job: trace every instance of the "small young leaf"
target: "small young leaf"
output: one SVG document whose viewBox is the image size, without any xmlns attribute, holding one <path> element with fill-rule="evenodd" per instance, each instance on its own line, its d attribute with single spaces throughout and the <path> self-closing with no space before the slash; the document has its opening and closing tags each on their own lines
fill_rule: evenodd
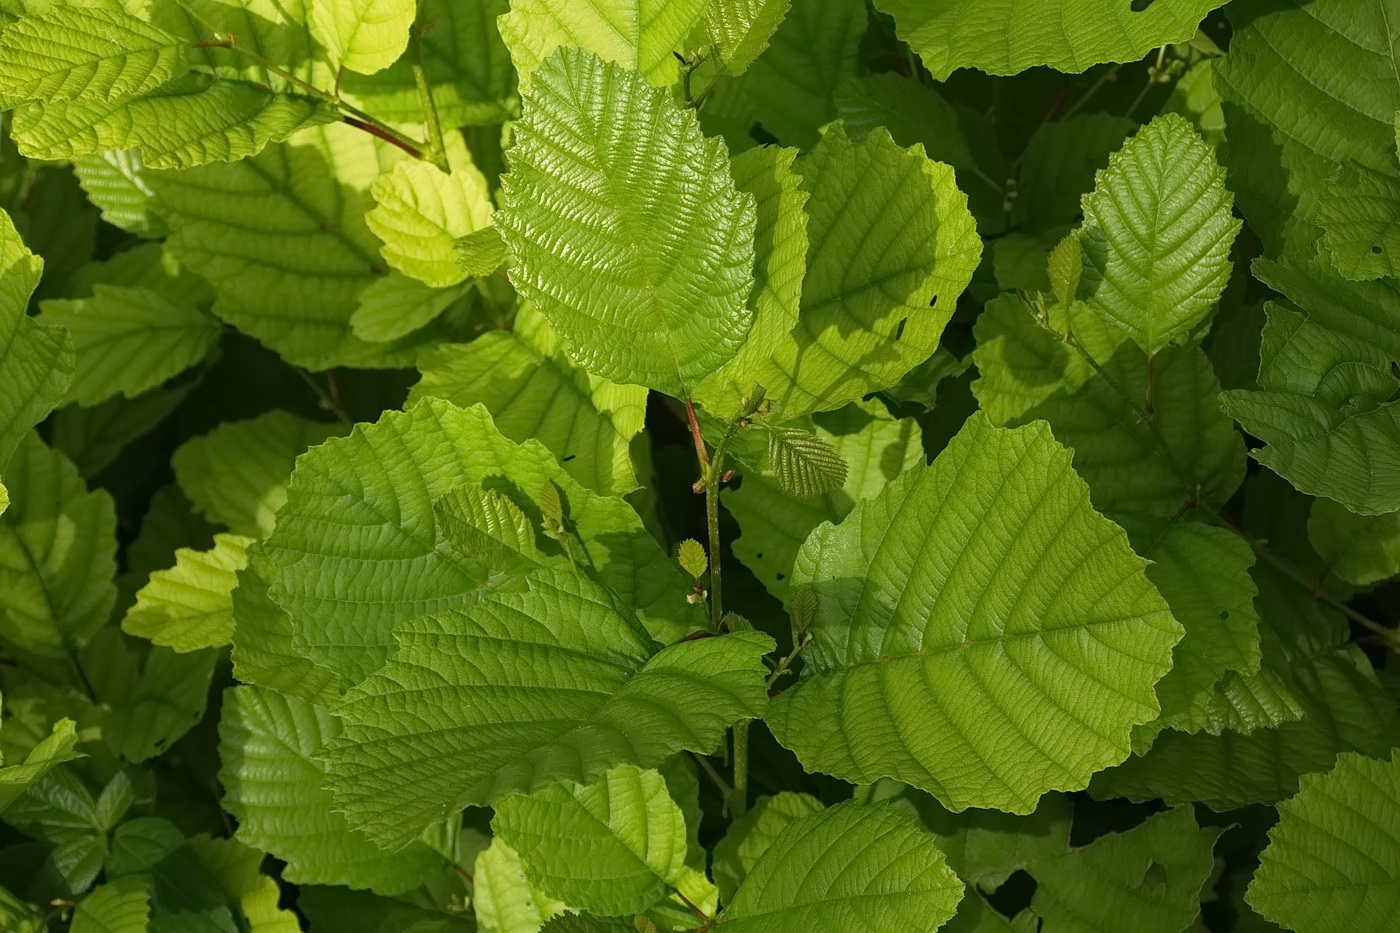
<svg viewBox="0 0 1400 933">
<path fill-rule="evenodd" d="M 122 620 L 122 630 L 183 653 L 228 644 L 234 629 L 231 599 L 237 574 L 246 564 L 246 551 L 254 539 L 237 535 L 221 534 L 215 536 L 215 546 L 211 551 L 177 550 L 175 567 L 153 573 L 149 581 L 137 594 L 137 601 Z"/>
<path fill-rule="evenodd" d="M 769 467 L 785 491 L 800 497 L 809 498 L 841 488 L 847 478 L 848 465 L 834 448 L 812 432 L 792 426 L 769 426 L 768 431 L 768 447 Z"/>
<path fill-rule="evenodd" d="M 71 929 L 72 933 L 146 933 L 152 892 L 148 881 L 140 876 L 129 875 L 106 882 L 79 901 L 74 911 Z"/>
<path fill-rule="evenodd" d="M 1053 294 L 1060 303 L 1067 304 L 1076 299 L 1084 267 L 1083 251 L 1078 237 L 1071 235 L 1064 238 L 1051 252 L 1048 258 L 1048 274 Z"/>
<path fill-rule="evenodd" d="M 403 53 L 409 40 L 409 31 L 417 11 L 416 0 L 312 0 L 308 4 L 310 11 L 310 25 L 318 40 L 326 46 L 333 64 L 358 73 L 371 74 L 389 66 Z"/>
<path fill-rule="evenodd" d="M 678 558 L 679 564 L 692 578 L 699 579 L 704 576 L 708 568 L 708 561 L 704 546 L 694 539 L 686 539 L 679 544 Z"/>
</svg>

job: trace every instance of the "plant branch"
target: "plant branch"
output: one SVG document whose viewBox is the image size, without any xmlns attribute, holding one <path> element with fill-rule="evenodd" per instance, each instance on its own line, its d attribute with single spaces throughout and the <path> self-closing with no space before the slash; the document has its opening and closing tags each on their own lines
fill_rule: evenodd
<svg viewBox="0 0 1400 933">
<path fill-rule="evenodd" d="M 427 75 L 424 58 L 422 38 L 425 28 L 424 23 L 418 22 L 411 28 L 409 41 L 411 66 L 423 111 L 427 140 L 427 147 L 423 157 L 445 172 L 451 172 L 446 157 L 441 122 Z"/>
<path fill-rule="evenodd" d="M 336 391 L 324 389 L 308 372 L 300 368 L 293 368 L 299 377 L 304 381 L 317 397 L 322 408 L 332 413 L 346 427 L 353 427 L 353 422 L 338 400 Z M 333 387 L 334 383 L 328 372 L 328 381 Z"/>
<path fill-rule="evenodd" d="M 733 794 L 733 788 L 705 757 L 692 752 L 686 752 L 714 785 L 724 799 L 727 805 Z"/>
</svg>

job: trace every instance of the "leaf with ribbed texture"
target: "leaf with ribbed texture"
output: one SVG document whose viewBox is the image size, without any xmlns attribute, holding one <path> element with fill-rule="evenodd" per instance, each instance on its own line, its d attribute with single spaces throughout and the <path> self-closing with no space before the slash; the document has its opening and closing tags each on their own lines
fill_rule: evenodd
<svg viewBox="0 0 1400 933">
<path fill-rule="evenodd" d="M 638 484 L 630 453 L 630 444 L 643 426 L 647 391 L 639 386 L 619 385 L 584 372 L 561 354 L 557 337 L 539 315 L 524 308 L 511 332 L 492 331 L 467 344 L 446 344 L 424 352 L 417 363 L 422 377 L 410 394 L 410 403 L 424 397 L 440 397 L 464 407 L 479 403 L 488 409 L 499 432 L 519 443 L 535 439 L 551 451 L 568 474 L 587 487 L 605 495 L 623 494 Z"/>
<path fill-rule="evenodd" d="M 1074 450 L 1075 469 L 1089 485 L 1096 507 L 1104 511 L 1173 516 L 1183 503 L 1203 493 L 1214 501 L 1226 501 L 1245 477 L 1244 443 L 1217 400 L 1219 385 L 1206 355 L 1197 347 L 1172 346 L 1151 359 L 1081 302 L 1067 307 L 1052 304 L 1040 318 L 1019 298 L 1008 294 L 989 303 L 975 326 L 977 345 L 973 355 L 980 377 L 971 388 L 993 423 L 1015 426 L 1040 418 L 1048 422 L 1059 440 Z M 1149 424 L 1139 415 L 1151 384 L 1153 416 Z M 1067 332 L 1098 365 L 1100 373 L 1065 340 Z M 1169 445 L 1170 458 L 1162 452 L 1160 437 Z"/>
<path fill-rule="evenodd" d="M 293 644 L 291 619 L 287 612 L 275 603 L 268 594 L 268 584 L 253 565 L 240 572 L 232 600 L 235 625 L 231 655 L 234 673 L 240 681 L 265 687 L 302 700 L 324 706 L 334 702 L 340 694 L 340 679 L 337 673 L 307 657 Z M 256 562 L 256 547 L 249 560 Z"/>
<path fill-rule="evenodd" d="M 1030 909 L 1042 918 L 1042 929 L 1075 933 L 1096 933 L 1109 929 L 1129 929 L 1146 933 L 1180 933 L 1198 917 L 1204 886 L 1214 867 L 1213 848 L 1222 828 L 1199 828 L 1190 807 L 1150 815 L 1146 822 L 1126 832 L 1105 836 L 1084 847 L 1072 849 L 1056 858 L 1037 862 L 1032 869 L 1037 885 Z"/>
<path fill-rule="evenodd" d="M 1277 303 L 1266 306 L 1268 321 L 1264 329 L 1257 391 L 1233 390 L 1221 393 L 1221 406 L 1266 445 L 1250 454 L 1309 495 L 1331 498 L 1358 514 L 1377 515 L 1400 510 L 1400 402 L 1391 401 L 1399 385 L 1392 366 L 1400 357 L 1385 348 L 1331 330 Z"/>
<path fill-rule="evenodd" d="M 434 502 L 435 519 L 452 545 L 463 554 L 481 561 L 492 570 L 507 571 L 538 568 L 547 560 L 536 546 L 535 529 L 524 512 L 507 497 L 483 486 L 462 485 Z"/>
<path fill-rule="evenodd" d="M 1336 933 L 1389 930 L 1400 916 L 1400 806 L 1400 756 L 1381 761 L 1352 754 L 1343 754 L 1329 773 L 1302 777 L 1298 794 L 1278 806 L 1279 822 L 1270 830 L 1268 842 L 1245 898 L 1262 915 L 1301 933 Z"/>
<path fill-rule="evenodd" d="M 557 48 L 577 48 L 646 76 L 650 82 L 661 87 L 675 83 L 680 73 L 674 52 L 685 52 L 687 41 L 705 11 L 706 0 L 513 0 L 510 12 L 500 18 L 500 33 L 510 51 L 523 88 L 528 89 L 547 59 Z"/>
<path fill-rule="evenodd" d="M 74 361 L 71 340 L 63 329 L 39 324 L 27 314 L 28 301 L 41 276 L 44 262 L 28 250 L 5 211 L 0 211 L 0 476 L 4 476 L 11 454 L 30 429 L 60 404 L 73 373 Z"/>
<path fill-rule="evenodd" d="M 53 725 L 51 733 L 29 751 L 24 761 L 0 767 L 0 812 L 2 812 L 31 786 L 55 766 L 79 756 L 73 752 L 78 741 L 74 723 L 71 719 L 62 719 Z"/>
<path fill-rule="evenodd" d="M 328 50 L 332 64 L 361 74 L 372 74 L 386 68 L 402 55 L 408 44 L 410 28 L 416 15 L 416 0 L 311 0 L 310 5 L 310 22 L 314 35 Z"/>
<path fill-rule="evenodd" d="M 476 919 L 486 933 L 537 933 L 543 923 L 567 909 L 564 903 L 532 886 L 528 880 L 519 854 L 498 838 L 493 838 L 491 845 L 477 856 L 474 866 L 474 907 Z"/>
<path fill-rule="evenodd" d="M 4 513 L 8 507 L 9 503 L 9 499 L 8 490 L 4 487 L 3 483 L 0 483 L 0 514 Z"/>
<path fill-rule="evenodd" d="M 840 522 L 858 501 L 873 496 L 902 472 L 924 462 L 920 428 L 913 419 L 896 419 L 878 402 L 855 403 L 835 412 L 817 414 L 809 419 L 818 436 L 831 445 L 849 467 L 843 487 L 812 499 L 799 498 L 784 490 L 768 470 L 744 469 L 742 486 L 722 491 L 722 502 L 739 523 L 741 535 L 734 543 L 734 553 L 774 595 L 786 602 L 793 563 L 801 546 L 813 529 L 825 521 Z"/>
<path fill-rule="evenodd" d="M 223 325 L 209 313 L 146 288 L 129 288 L 98 284 L 92 297 L 43 302 L 40 324 L 65 326 L 72 338 L 75 354 L 75 373 L 66 400 L 89 407 L 117 395 L 133 398 L 209 357 L 223 331 Z"/>
<path fill-rule="evenodd" d="M 444 858 L 420 840 L 399 853 L 389 854 L 365 835 L 350 828 L 345 817 L 333 809 L 322 764 L 315 757 L 340 730 L 338 721 L 323 709 L 260 687 L 238 686 L 226 694 L 220 732 L 224 806 L 238 821 L 237 837 L 246 844 L 270 852 L 286 862 L 285 878 L 299 884 L 339 884 L 387 895 L 400 894 L 417 887 L 445 866 Z"/>
<path fill-rule="evenodd" d="M 85 643 L 107 620 L 115 599 L 116 516 L 112 498 L 106 491 L 89 491 L 73 465 L 60 453 L 45 446 L 35 433 L 28 434 L 9 462 L 5 477 L 12 503 L 0 518 L 0 636 L 10 645 L 27 652 L 60 657 Z"/>
<path fill-rule="evenodd" d="M 1191 40 L 1204 16 L 1221 4 L 1216 0 L 1158 0 L 1146 5 L 1128 0 L 935 0 L 931 3 L 914 0 L 879 0 L 878 7 L 893 16 L 899 34 L 920 56 L 935 79 L 942 81 L 957 68 L 974 68 L 995 75 L 1011 75 L 1042 64 L 1063 72 L 1079 73 L 1098 63 L 1134 61 L 1156 47 Z"/>
<path fill-rule="evenodd" d="M 891 385 L 936 351 L 943 329 L 980 256 L 981 243 L 951 167 L 927 160 L 920 145 L 901 150 L 883 129 L 853 143 L 838 124 L 829 128 L 819 145 L 793 163 L 807 197 L 807 271 L 801 282 L 800 310 L 794 324 L 779 330 L 781 322 L 757 322 L 753 337 L 773 335 L 746 373 L 748 384 L 761 384 L 783 420 L 837 408 Z M 794 235 L 778 225 L 774 241 L 786 244 Z M 778 297 L 772 312 L 779 316 L 789 305 Z"/>
<path fill-rule="evenodd" d="M 185 71 L 185 43 L 148 22 L 118 8 L 87 8 L 57 4 L 25 17 L 4 30 L 4 41 L 0 45 L 0 94 L 19 99 L 118 101 L 156 89 Z"/>
<path fill-rule="evenodd" d="M 620 764 L 586 785 L 550 785 L 527 795 L 511 795 L 496 801 L 492 832 L 520 855 L 527 876 L 533 885 L 581 911 L 608 916 L 621 916 L 646 911 L 677 890 L 703 909 L 707 892 L 713 901 L 714 889 L 702 871 L 688 864 L 688 830 L 681 808 L 671 799 L 665 778 L 659 772 Z"/>
<path fill-rule="evenodd" d="M 286 489 L 296 458 L 307 449 L 343 432 L 338 424 L 308 420 L 277 409 L 246 421 L 225 422 L 207 434 L 184 443 L 173 456 L 173 466 L 179 486 L 205 518 L 228 527 L 234 534 L 259 539 L 267 536 L 275 526 L 275 513 L 286 500 Z"/>
<path fill-rule="evenodd" d="M 792 585 L 812 588 L 818 603 L 801 679 L 774 700 L 768 722 L 778 740 L 795 751 L 805 767 L 864 784 L 888 776 L 927 790 L 956 811 L 973 805 L 1029 813 L 1045 791 L 1083 788 L 1093 773 L 1128 756 L 1130 730 L 1160 712 L 1153 687 L 1171 667 L 1171 654 L 1183 631 L 1149 580 L 1121 530 L 1091 509 L 1087 489 L 1043 422 L 1012 430 L 997 428 L 976 413 L 931 466 L 907 471 L 873 498 L 858 504 L 839 526 L 824 525 L 813 532 L 798 555 Z"/>
<path fill-rule="evenodd" d="M 645 530 L 637 513 L 624 500 L 595 495 L 571 479 L 545 449 L 532 441 L 519 446 L 499 434 L 484 408 L 462 409 L 440 399 L 427 398 L 403 412 L 388 412 L 375 424 L 357 426 L 349 437 L 330 440 L 300 459 L 272 534 L 253 553 L 249 566 L 267 581 L 272 599 L 290 614 L 291 634 L 300 654 L 339 673 L 345 687 L 380 667 L 394 645 L 393 628 L 418 616 L 465 604 L 485 579 L 479 563 L 458 550 L 436 525 L 432 501 L 465 484 L 482 484 L 509 497 L 540 528 L 543 516 L 534 496 L 549 483 L 562 493 L 572 553 L 582 570 L 610 589 L 667 643 L 698 627 L 697 610 L 683 602 L 689 583 L 667 554 Z M 570 561 L 561 544 L 541 538 L 539 548 L 557 561 Z"/>
<path fill-rule="evenodd" d="M 1349 279 L 1373 279 L 1400 275 L 1400 210 L 1400 173 L 1383 173 L 1355 163 L 1342 165 L 1327 181 L 1318 197 L 1318 222 L 1323 229 L 1322 246 L 1339 272 Z"/>
<path fill-rule="evenodd" d="M 735 188 L 722 142 L 702 137 L 693 111 L 678 106 L 636 74 L 577 50 L 560 50 L 536 72 L 508 157 L 510 171 L 501 179 L 508 207 L 497 213 L 497 224 L 514 258 L 511 280 L 558 332 L 567 353 L 587 371 L 617 382 L 642 385 L 679 397 L 734 356 L 753 318 L 745 303 L 752 287 L 754 199 Z"/>
<path fill-rule="evenodd" d="M 463 272 L 469 276 L 485 276 L 491 274 L 501 267 L 506 261 L 506 247 L 498 229 L 493 225 L 472 232 L 456 240 L 454 245 L 457 253 L 457 259 Z"/>
<path fill-rule="evenodd" d="M 207 165 L 179 173 L 153 173 L 149 177 L 160 211 L 172 230 L 167 246 L 185 267 L 207 279 L 218 292 L 214 313 L 298 365 L 314 369 L 338 365 L 387 366 L 412 364 L 415 337 L 388 343 L 368 343 L 355 337 L 349 324 L 363 290 L 387 271 L 379 252 L 379 242 L 363 220 L 371 202 L 368 187 L 394 159 L 370 136 L 341 125 L 304 133 L 298 144 L 270 147 L 256 156 L 230 164 Z"/>
<path fill-rule="evenodd" d="M 236 535 L 215 535 L 215 547 L 209 551 L 177 550 L 175 567 L 151 574 L 150 581 L 138 592 L 136 604 L 128 611 L 121 624 L 125 632 L 181 652 L 228 645 L 234 630 L 231 599 L 238 571 L 246 564 L 246 550 L 255 539 Z"/>
<path fill-rule="evenodd" d="M 711 753 L 731 722 L 760 715 L 765 700 L 763 655 L 774 647 L 767 634 L 745 633 L 682 642 L 659 651 L 638 621 L 610 594 L 574 573 L 544 570 L 525 577 L 522 585 L 475 593 L 458 606 L 394 625 L 395 648 L 383 666 L 352 688 L 332 711 L 344 725 L 323 754 L 336 804 L 352 825 L 385 845 L 400 846 L 412 840 L 430 822 L 466 805 L 485 803 L 561 781 L 583 781 L 621 762 L 654 767 L 679 749 Z"/>
<path fill-rule="evenodd" d="M 452 305 L 467 295 L 472 286 L 467 281 L 449 288 L 435 288 L 393 269 L 389 274 L 373 281 L 359 296 L 357 307 L 350 319 L 351 329 L 357 338 L 371 342 L 387 342 L 397 340 L 430 324 Z"/>
<path fill-rule="evenodd" d="M 783 792 L 773 796 L 761 798 L 746 814 L 733 820 L 726 834 L 714 847 L 712 869 L 723 903 L 728 904 L 755 864 L 772 846 L 783 830 L 796 819 L 823 810 L 822 802 L 809 795 L 791 792 Z"/>
<path fill-rule="evenodd" d="M 490 225 L 493 208 L 487 181 L 465 154 L 455 159 L 451 175 L 420 159 L 400 161 L 370 187 L 377 205 L 365 215 L 366 224 L 384 243 L 380 250 L 391 266 L 433 287 L 446 288 L 467 278 L 456 243 L 459 239 Z"/>
<path fill-rule="evenodd" d="M 1400 511 L 1370 516 L 1356 515 L 1331 500 L 1319 499 L 1314 502 L 1308 521 L 1308 538 L 1317 552 L 1329 565 L 1331 572 L 1356 586 L 1370 586 L 1400 573 Z"/>
<path fill-rule="evenodd" d="M 27 157 L 50 160 L 67 159 L 112 150 L 137 149 L 145 165 L 154 169 L 180 169 L 209 163 L 234 161 L 258 153 L 266 146 L 286 139 L 298 130 L 336 120 L 336 110 L 314 98 L 272 93 L 262 86 L 234 79 L 215 80 L 203 74 L 191 74 L 138 97 L 111 102 L 82 100 L 26 103 L 15 109 L 13 135 L 21 150 Z"/>
<path fill-rule="evenodd" d="M 702 25 L 710 47 L 710 55 L 714 56 L 723 74 L 738 75 L 746 71 L 766 48 L 773 34 L 788 13 L 792 0 L 708 0 Z"/>
<path fill-rule="evenodd" d="M 865 933 L 901 929 L 936 929 L 954 915 L 963 885 L 947 865 L 933 835 L 909 815 L 889 807 L 863 806 L 848 802 L 796 818 L 785 827 L 751 869 L 713 928 L 720 930 L 759 933 L 780 929 L 829 929 Z"/>
<path fill-rule="evenodd" d="M 79 901 L 74 910 L 71 929 L 72 933 L 147 933 L 151 893 L 150 884 L 141 876 L 129 875 L 106 882 Z"/>
<path fill-rule="evenodd" d="M 917 810 L 923 823 L 934 833 L 952 868 L 969 886 L 990 893 L 998 890 L 1015 871 L 1031 869 L 1036 864 L 1059 857 L 1068 851 L 1073 812 L 1070 797 L 1054 794 L 1043 796 L 1034 812 L 1018 816 L 994 810 L 967 810 L 960 813 L 953 813 L 905 787 L 904 794 Z"/>
<path fill-rule="evenodd" d="M 783 490 L 800 498 L 810 498 L 840 489 L 845 483 L 848 472 L 848 465 L 835 448 L 813 432 L 789 425 L 768 427 L 768 468 Z"/>
<path fill-rule="evenodd" d="M 1232 198 L 1224 185 L 1224 171 L 1215 161 L 1212 151 L 1181 116 L 1167 113 L 1144 127 L 1098 173 L 1095 190 L 1083 199 L 1084 224 L 1078 235 L 1085 255 L 1081 289 L 1091 309 L 1124 330 L 1151 356 L 1200 325 L 1221 294 L 1232 270 L 1229 252 L 1241 223 L 1232 216 Z"/>
</svg>

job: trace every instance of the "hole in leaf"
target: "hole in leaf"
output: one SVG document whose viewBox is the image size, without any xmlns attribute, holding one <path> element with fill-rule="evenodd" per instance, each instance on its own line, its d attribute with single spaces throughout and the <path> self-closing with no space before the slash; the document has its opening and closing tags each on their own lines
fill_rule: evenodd
<svg viewBox="0 0 1400 933">
<path fill-rule="evenodd" d="M 786 575 L 783 573 L 778 573 L 776 578 L 780 581 L 785 579 Z"/>
<path fill-rule="evenodd" d="M 906 317 L 900 320 L 893 336 L 893 340 L 898 341 L 902 338 L 907 322 L 908 318 Z"/>
<path fill-rule="evenodd" d="M 1151 6 L 1154 0 L 1132 0 L 1131 6 L 1132 12 L 1144 12 Z"/>
<path fill-rule="evenodd" d="M 1143 882 L 1143 886 L 1156 889 L 1160 889 L 1166 886 L 1168 879 L 1168 873 L 1165 867 L 1159 863 L 1153 862 L 1149 866 L 1145 874 Z"/>
<path fill-rule="evenodd" d="M 988 903 L 1001 914 L 1008 917 L 1014 916 L 1029 905 L 1037 887 L 1037 882 L 1029 873 L 1021 869 L 1008 876 L 1005 882 L 992 893 L 987 896 Z"/>
<path fill-rule="evenodd" d="M 571 454 L 562 458 L 562 462 L 567 462 L 571 461 L 576 458 L 576 455 Z"/>
<path fill-rule="evenodd" d="M 1378 255 L 1382 254 L 1383 249 L 1379 244 L 1371 246 L 1371 253 Z"/>
<path fill-rule="evenodd" d="M 1224 621 L 1229 619 L 1230 615 L 1229 611 L 1222 610 L 1219 614 L 1220 621 Z"/>
</svg>

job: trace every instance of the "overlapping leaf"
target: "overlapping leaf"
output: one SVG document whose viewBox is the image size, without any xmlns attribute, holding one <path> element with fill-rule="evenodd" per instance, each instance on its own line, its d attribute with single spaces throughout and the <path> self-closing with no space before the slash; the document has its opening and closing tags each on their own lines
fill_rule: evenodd
<svg viewBox="0 0 1400 933">
<path fill-rule="evenodd" d="M 822 802 L 809 795 L 783 791 L 775 796 L 760 798 L 746 814 L 733 820 L 725 836 L 714 847 L 712 869 L 723 902 L 728 904 L 754 865 L 771 847 L 786 826 L 797 818 L 823 810 Z"/>
<path fill-rule="evenodd" d="M 71 929 L 76 933 L 147 933 L 149 920 L 151 891 L 149 885 L 141 876 L 129 875 L 103 884 L 78 903 L 74 911 Z"/>
<path fill-rule="evenodd" d="M 5 39 L 0 45 L 0 94 L 21 100 L 71 101 L 80 99 L 113 102 L 153 90 L 185 71 L 185 48 L 181 40 L 146 21 L 117 8 L 88 7 L 55 4 L 23 17 L 4 31 Z"/>
<path fill-rule="evenodd" d="M 1357 515 L 1331 500 L 1321 499 L 1314 502 L 1308 521 L 1308 536 L 1318 554 L 1327 561 L 1331 570 L 1343 579 L 1358 586 L 1369 586 L 1400 573 L 1400 511 L 1374 515 Z"/>
<path fill-rule="evenodd" d="M 1090 508 L 1087 490 L 1070 467 L 1070 458 L 1042 423 L 1008 431 L 975 414 L 930 468 L 910 470 L 873 498 L 859 504 L 840 525 L 815 530 L 798 556 L 793 585 L 812 588 L 818 602 L 800 682 L 777 697 L 768 720 L 777 738 L 795 751 L 805 767 L 863 783 L 889 776 L 928 790 L 954 810 L 976 805 L 1028 813 L 1046 790 L 1084 787 L 1093 772 L 1127 757 L 1129 730 L 1159 713 L 1153 686 L 1171 666 L 1170 655 L 1182 632 L 1118 528 Z"/>
<path fill-rule="evenodd" d="M 129 634 L 149 639 L 155 644 L 185 652 L 228 645 L 234 629 L 231 599 L 238 572 L 246 563 L 246 550 L 254 539 L 235 535 L 216 535 L 214 548 L 204 552 L 187 549 L 176 551 L 176 566 L 152 574 L 149 581 L 137 594 L 137 601 L 122 620 L 122 628 Z"/>
<path fill-rule="evenodd" d="M 326 47 L 334 64 L 354 72 L 372 74 L 390 65 L 404 52 L 409 40 L 409 31 L 417 12 L 416 0 L 311 0 L 309 22 L 316 36 Z"/>
</svg>

